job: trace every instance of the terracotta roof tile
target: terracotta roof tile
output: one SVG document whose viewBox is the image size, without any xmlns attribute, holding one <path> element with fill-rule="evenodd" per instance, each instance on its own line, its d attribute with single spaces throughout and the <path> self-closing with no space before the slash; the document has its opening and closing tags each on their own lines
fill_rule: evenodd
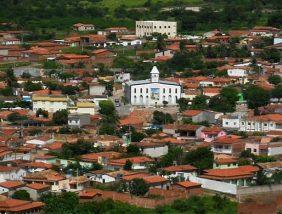
<svg viewBox="0 0 282 214">
<path fill-rule="evenodd" d="M 199 183 L 197 183 L 189 181 L 185 181 L 181 182 L 178 182 L 175 184 L 186 188 L 201 187 L 201 184 Z"/>
<path fill-rule="evenodd" d="M 2 182 L 1 181 L 0 186 L 5 188 L 12 189 L 18 188 L 24 186 L 24 184 L 20 181 L 4 181 L 6 182 Z"/>
</svg>

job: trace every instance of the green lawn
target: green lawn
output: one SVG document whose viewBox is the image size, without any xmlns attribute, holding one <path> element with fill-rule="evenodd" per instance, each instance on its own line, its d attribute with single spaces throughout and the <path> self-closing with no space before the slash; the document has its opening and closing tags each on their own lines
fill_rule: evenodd
<svg viewBox="0 0 282 214">
<path fill-rule="evenodd" d="M 118 7 L 122 5 L 125 5 L 130 8 L 139 7 L 143 7 L 144 3 L 148 1 L 146 0 L 104 0 L 99 3 L 99 4 L 103 6 L 107 7 L 111 10 L 113 10 Z M 175 0 L 151 0 L 152 3 L 162 2 L 164 4 L 168 6 L 173 6 L 175 2 Z M 202 0 L 181 0 L 188 5 L 192 5 L 202 3 Z"/>
</svg>

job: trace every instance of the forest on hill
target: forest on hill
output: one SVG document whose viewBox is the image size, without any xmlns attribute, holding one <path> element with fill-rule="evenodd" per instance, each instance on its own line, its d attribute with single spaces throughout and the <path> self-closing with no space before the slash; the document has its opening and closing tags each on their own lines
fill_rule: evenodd
<svg viewBox="0 0 282 214">
<path fill-rule="evenodd" d="M 81 22 L 88 23 L 92 23 L 99 29 L 114 26 L 125 26 L 133 30 L 135 25 L 135 20 L 174 20 L 178 22 L 178 29 L 180 33 L 202 32 L 218 28 L 223 30 L 249 28 L 258 25 L 266 25 L 281 28 L 282 23 L 281 8 L 281 0 L 182 0 L 133 0 L 127 1 L 123 0 L 119 1 L 113 0 L 62 0 L 58 1 L 48 0 L 2 0 L 0 6 L 0 22 L 10 22 L 15 23 L 12 28 L 30 30 L 37 34 L 47 37 L 54 37 L 59 33 L 67 33 L 71 31 L 71 26 L 75 23 Z M 5 25 L 0 28 L 5 29 L 10 28 Z M 191 6 L 199 10 L 191 10 Z"/>
</svg>

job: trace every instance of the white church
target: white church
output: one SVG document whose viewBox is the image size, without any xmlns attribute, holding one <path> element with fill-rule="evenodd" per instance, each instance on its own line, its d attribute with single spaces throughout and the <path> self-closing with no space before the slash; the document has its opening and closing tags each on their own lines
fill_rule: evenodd
<svg viewBox="0 0 282 214">
<path fill-rule="evenodd" d="M 166 101 L 168 105 L 177 105 L 177 100 L 181 98 L 182 88 L 180 84 L 173 82 L 167 81 L 163 81 L 159 79 L 159 71 L 155 65 L 151 71 L 151 79 L 136 81 L 131 81 L 126 83 L 125 88 L 125 95 L 127 99 L 132 105 L 143 106 L 149 106 L 164 105 L 164 101 Z"/>
</svg>

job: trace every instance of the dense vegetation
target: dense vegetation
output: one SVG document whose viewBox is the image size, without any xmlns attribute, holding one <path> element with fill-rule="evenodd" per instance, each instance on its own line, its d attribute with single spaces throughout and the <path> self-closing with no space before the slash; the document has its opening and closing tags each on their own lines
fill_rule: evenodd
<svg viewBox="0 0 282 214">
<path fill-rule="evenodd" d="M 134 28 L 135 20 L 144 20 L 148 19 L 165 20 L 176 20 L 179 24 L 179 29 L 181 32 L 204 31 L 216 28 L 223 28 L 221 29 L 250 27 L 256 25 L 270 25 L 276 27 L 281 27 L 282 18 L 279 12 L 282 3 L 278 0 L 270 0 L 266 1 L 258 0 L 218 0 L 214 1 L 206 0 L 181 0 L 175 1 L 167 0 L 157 1 L 153 0 L 133 1 L 93 0 L 62 0 L 58 1 L 48 0 L 39 0 L 35 1 L 31 0 L 6 0 L 1 2 L 0 7 L 0 21 L 17 23 L 17 29 L 28 29 L 34 32 L 25 39 L 49 39 L 55 37 L 58 31 L 69 32 L 73 24 L 79 22 L 86 22 L 95 24 L 99 28 L 103 28 L 113 26 L 126 26 L 130 28 Z M 183 8 L 192 4 L 201 7 L 199 12 L 190 11 Z"/>
<path fill-rule="evenodd" d="M 161 206 L 154 209 L 146 209 L 137 207 L 124 203 L 119 202 L 115 202 L 111 200 L 107 200 L 99 202 L 90 202 L 79 204 L 78 196 L 74 193 L 68 192 L 58 195 L 52 194 L 42 195 L 42 201 L 47 204 L 44 208 L 45 213 L 49 214 L 54 213 L 66 213 L 70 214 L 75 213 L 77 214 L 82 213 L 98 213 L 96 214 L 105 213 L 144 213 L 151 213 L 149 214 L 158 213 L 191 213 L 216 213 L 231 214 L 236 213 L 236 203 L 231 201 L 226 198 L 218 196 L 191 197 L 190 199 L 184 200 L 177 200 L 173 203 L 171 205 Z"/>
</svg>

